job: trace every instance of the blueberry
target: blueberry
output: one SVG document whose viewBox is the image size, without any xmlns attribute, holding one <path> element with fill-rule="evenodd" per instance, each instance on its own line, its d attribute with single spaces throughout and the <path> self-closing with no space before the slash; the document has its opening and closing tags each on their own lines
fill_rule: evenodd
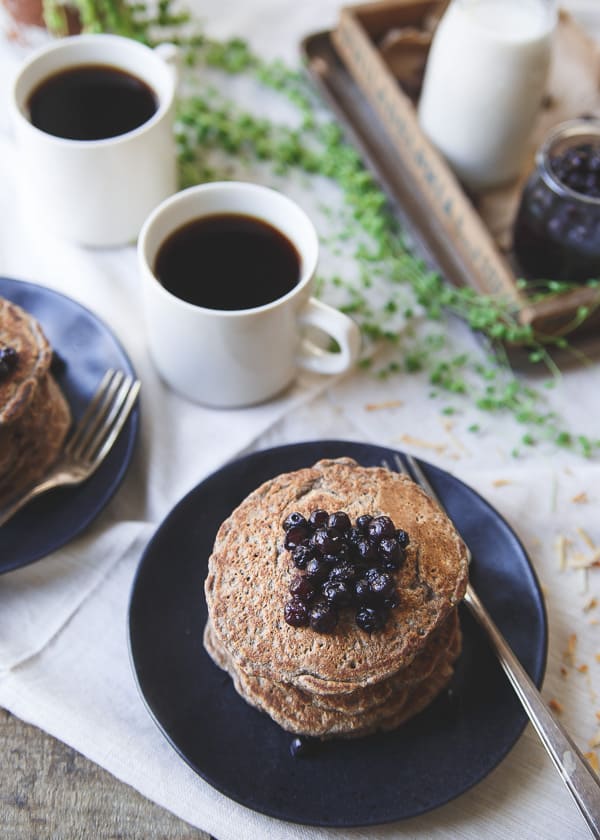
<svg viewBox="0 0 600 840">
<path fill-rule="evenodd" d="M 376 560 L 377 556 L 377 550 L 376 546 L 372 541 L 365 537 L 363 537 L 358 543 L 356 547 L 360 559 L 368 562 Z"/>
<path fill-rule="evenodd" d="M 288 515 L 283 524 L 283 527 L 286 531 L 295 526 L 300 525 L 306 527 L 307 523 L 304 516 L 298 512 L 293 512 Z"/>
<path fill-rule="evenodd" d="M 346 559 L 345 561 L 339 562 L 332 568 L 329 574 L 329 579 L 333 581 L 342 581 L 346 583 L 352 582 L 356 579 L 357 573 L 357 567 Z"/>
<path fill-rule="evenodd" d="M 289 592 L 294 596 L 303 601 L 308 602 L 315 596 L 315 588 L 310 579 L 302 575 L 295 575 L 289 587 Z"/>
<path fill-rule="evenodd" d="M 384 603 L 385 606 L 391 609 L 397 608 L 400 604 L 400 597 L 398 591 L 394 588 L 392 594 L 385 598 Z"/>
<path fill-rule="evenodd" d="M 383 571 L 388 572 L 393 572 L 397 571 L 400 567 L 404 559 L 404 555 L 402 553 L 398 559 L 394 558 L 390 558 L 382 560 L 382 567 Z"/>
<path fill-rule="evenodd" d="M 378 608 L 362 605 L 357 609 L 355 621 L 358 627 L 366 632 L 371 633 L 383 628 L 387 617 L 387 612 L 385 608 L 378 607 Z"/>
<path fill-rule="evenodd" d="M 371 515 L 366 514 L 359 516 L 356 520 L 356 526 L 360 531 L 364 533 L 368 527 L 373 518 Z"/>
<path fill-rule="evenodd" d="M 344 534 L 351 530 L 351 522 L 346 512 L 338 511 L 331 514 L 328 519 L 328 527 L 337 530 L 339 533 Z"/>
<path fill-rule="evenodd" d="M 558 239 L 562 238 L 564 232 L 565 222 L 560 216 L 554 216 L 549 219 L 547 226 L 548 232 L 554 237 Z"/>
<path fill-rule="evenodd" d="M 349 584 L 343 581 L 336 581 L 328 580 L 322 587 L 322 593 L 330 604 L 340 607 L 349 605 L 352 601 L 353 594 Z"/>
<path fill-rule="evenodd" d="M 306 603 L 298 598 L 293 598 L 285 604 L 284 611 L 284 619 L 290 626 L 297 627 L 307 626 L 309 623 L 309 609 Z"/>
<path fill-rule="evenodd" d="M 313 557 L 307 564 L 306 569 L 306 576 L 312 581 L 318 582 L 323 580 L 328 576 L 329 568 L 322 558 Z"/>
<path fill-rule="evenodd" d="M 361 603 L 365 603 L 370 599 L 371 595 L 371 590 L 369 582 L 364 578 L 360 578 L 355 584 L 355 599 Z"/>
<path fill-rule="evenodd" d="M 346 534 L 346 539 L 349 544 L 353 545 L 357 544 L 363 537 L 362 531 L 356 527 L 352 527 Z"/>
<path fill-rule="evenodd" d="M 301 525 L 296 525 L 289 528 L 286 532 L 284 540 L 284 545 L 286 549 L 293 549 L 302 544 L 310 536 L 307 528 Z"/>
<path fill-rule="evenodd" d="M 381 515 L 372 520 L 368 525 L 367 532 L 372 539 L 379 540 L 384 537 L 395 535 L 395 530 L 393 522 L 390 517 Z"/>
<path fill-rule="evenodd" d="M 330 528 L 317 530 L 311 537 L 311 544 L 319 551 L 323 554 L 336 554 L 344 543 L 342 536 L 336 529 Z"/>
<path fill-rule="evenodd" d="M 396 532 L 396 538 L 398 543 L 401 548 L 405 548 L 409 545 L 410 541 L 409 534 L 405 531 L 399 528 Z"/>
<path fill-rule="evenodd" d="M 370 587 L 373 594 L 378 597 L 384 599 L 392 596 L 395 590 L 395 585 L 394 580 L 391 575 L 381 571 L 378 575 L 374 575 L 369 581 Z"/>
<path fill-rule="evenodd" d="M 398 541 L 395 536 L 386 536 L 381 539 L 378 548 L 379 554 L 383 560 L 397 559 L 399 562 L 401 551 Z"/>
<path fill-rule="evenodd" d="M 337 624 L 338 618 L 337 610 L 325 599 L 319 599 L 314 602 L 309 610 L 309 622 L 311 627 L 316 631 L 322 633 L 329 633 L 333 631 Z"/>
<path fill-rule="evenodd" d="M 380 568 L 376 566 L 373 566 L 365 570 L 364 577 L 369 583 L 369 584 L 381 574 Z"/>
<path fill-rule="evenodd" d="M 550 166 L 557 179 L 571 189 L 591 197 L 599 188 L 600 184 L 597 176 L 600 171 L 600 147 L 588 143 L 572 147 L 556 155 L 550 162 Z"/>
<path fill-rule="evenodd" d="M 7 378 L 17 367 L 19 355 L 16 349 L 10 346 L 0 347 L 0 380 Z"/>
<path fill-rule="evenodd" d="M 322 509 L 315 509 L 309 516 L 309 524 L 313 529 L 326 528 L 329 516 L 328 512 Z"/>
<path fill-rule="evenodd" d="M 294 547 L 292 554 L 292 558 L 295 566 L 300 569 L 304 569 L 309 561 L 314 555 L 314 551 L 308 546 L 302 544 Z"/>
</svg>

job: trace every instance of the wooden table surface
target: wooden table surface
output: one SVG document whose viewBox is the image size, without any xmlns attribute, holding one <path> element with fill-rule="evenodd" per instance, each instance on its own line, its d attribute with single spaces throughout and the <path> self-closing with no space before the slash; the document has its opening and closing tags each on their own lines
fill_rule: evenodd
<svg viewBox="0 0 600 840">
<path fill-rule="evenodd" d="M 195 840 L 209 840 L 209 835 L 192 827 L 151 802 L 69 747 L 34 727 L 28 725 L 0 709 L 0 736 L 1 754 L 0 777 L 0 836 L 5 840 L 74 840 L 80 838 L 87 840 Z"/>
</svg>

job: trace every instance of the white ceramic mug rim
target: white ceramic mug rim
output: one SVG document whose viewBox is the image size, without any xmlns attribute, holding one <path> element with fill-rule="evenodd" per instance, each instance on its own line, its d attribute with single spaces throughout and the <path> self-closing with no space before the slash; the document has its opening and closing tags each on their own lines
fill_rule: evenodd
<svg viewBox="0 0 600 840">
<path fill-rule="evenodd" d="M 192 186 L 176 193 L 168 198 L 155 208 L 143 224 L 138 240 L 138 255 L 155 289 L 168 300 L 188 311 L 226 318 L 238 318 L 275 309 L 300 294 L 311 281 L 317 266 L 318 250 L 318 237 L 312 221 L 301 207 L 286 195 L 272 188 L 250 182 L 234 181 L 223 181 Z M 270 302 L 259 306 L 244 309 L 228 310 L 210 308 L 188 302 L 174 294 L 164 287 L 156 277 L 147 255 L 148 240 L 152 227 L 160 217 L 175 205 L 185 200 L 192 194 L 199 194 L 217 192 L 254 192 L 274 197 L 287 205 L 302 217 L 313 240 L 313 253 L 307 260 L 301 252 L 302 272 L 299 280 L 290 291 Z M 206 213 L 198 212 L 189 215 L 188 221 L 207 215 L 216 215 L 210 211 Z M 258 219 L 265 219 L 258 207 L 255 213 L 243 213 Z M 269 224 L 279 230 L 278 225 L 269 219 Z M 180 227 L 180 223 L 169 230 L 169 234 Z M 288 237 L 292 242 L 297 247 L 292 237 Z M 234 208 L 229 212 L 237 212 Z"/>
<path fill-rule="evenodd" d="M 175 74 L 172 74 L 172 84 L 166 97 L 160 97 L 154 86 L 147 79 L 142 71 L 128 71 L 139 76 L 146 83 L 150 85 L 158 100 L 158 108 L 150 118 L 134 129 L 112 137 L 90 140 L 82 140 L 60 137 L 38 128 L 27 117 L 17 99 L 17 89 L 23 77 L 38 61 L 55 52 L 67 52 L 77 48 L 80 44 L 107 42 L 117 43 L 132 52 L 142 50 L 158 62 L 157 66 L 163 65 L 166 73 L 170 72 L 167 62 L 153 49 L 137 41 L 117 35 L 106 33 L 87 33 L 75 35 L 41 47 L 32 54 L 18 72 L 12 84 L 11 103 L 18 120 L 35 134 L 44 138 L 46 142 L 69 147 L 93 148 L 103 146 L 115 145 L 139 136 L 152 129 L 155 124 L 161 120 L 171 107 L 175 96 L 176 86 Z M 119 66 L 107 58 L 106 66 Z M 77 66 L 73 64 L 64 67 Z"/>
</svg>

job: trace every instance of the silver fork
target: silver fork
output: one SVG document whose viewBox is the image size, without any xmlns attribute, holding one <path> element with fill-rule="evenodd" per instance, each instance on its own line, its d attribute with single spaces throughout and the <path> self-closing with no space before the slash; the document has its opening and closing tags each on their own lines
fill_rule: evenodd
<svg viewBox="0 0 600 840">
<path fill-rule="evenodd" d="M 539 737 L 575 801 L 593 836 L 600 839 L 600 783 L 588 765 L 579 749 L 544 702 L 537 688 L 519 661 L 495 624 L 470 583 L 468 583 L 464 603 L 485 631 L 489 641 Z M 444 511 L 444 506 L 434 491 L 418 462 L 411 455 L 394 453 L 394 459 L 396 471 L 410 475 Z M 381 463 L 390 470 L 389 464 L 385 460 Z M 467 546 L 468 558 L 471 563 L 471 555 Z"/>
<path fill-rule="evenodd" d="M 74 428 L 60 456 L 43 479 L 29 488 L 25 493 L 10 501 L 0 512 L 0 527 L 4 524 L 18 511 L 30 501 L 43 493 L 60 486 L 79 484 L 91 476 L 105 459 L 118 437 L 136 401 L 141 382 L 119 371 L 108 369 L 99 386 L 78 423 Z"/>
</svg>

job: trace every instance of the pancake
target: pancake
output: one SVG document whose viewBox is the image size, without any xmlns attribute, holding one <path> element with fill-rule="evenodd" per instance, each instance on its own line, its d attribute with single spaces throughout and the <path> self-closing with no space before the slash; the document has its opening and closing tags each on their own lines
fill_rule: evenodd
<svg viewBox="0 0 600 840">
<path fill-rule="evenodd" d="M 325 739 L 335 737 L 355 737 L 395 728 L 428 705 L 447 684 L 453 673 L 452 665 L 460 650 L 460 631 L 455 632 L 453 644 L 443 652 L 434 672 L 430 672 L 421 681 L 404 686 L 399 681 L 397 687 L 384 702 L 370 709 L 352 713 L 318 707 L 313 702 L 311 695 L 289 684 L 277 682 L 271 679 L 247 674 L 237 669 L 231 658 L 219 644 L 209 623 L 205 630 L 204 645 L 216 664 L 230 674 L 236 690 L 244 700 L 267 714 L 285 730 L 295 734 Z"/>
<path fill-rule="evenodd" d="M 410 688 L 430 676 L 439 665 L 450 650 L 454 650 L 457 657 L 460 648 L 460 629 L 457 611 L 453 610 L 439 630 L 429 639 L 423 649 L 410 664 L 392 676 L 378 683 L 337 695 L 311 693 L 314 706 L 357 714 L 383 704 L 393 694 L 402 688 Z"/>
<path fill-rule="evenodd" d="M 467 582 L 468 568 L 466 548 L 446 514 L 408 477 L 379 467 L 363 468 L 350 459 L 322 460 L 313 466 L 270 479 L 249 495 L 220 527 L 209 562 L 205 591 L 214 638 L 240 673 L 286 683 L 313 694 L 342 694 L 379 683 L 409 665 L 463 597 Z M 386 515 L 411 536 L 404 563 L 396 575 L 400 600 L 383 629 L 370 635 L 359 629 L 348 611 L 342 613 L 334 633 L 323 635 L 307 627 L 291 627 L 283 620 L 283 608 L 294 569 L 289 553 L 283 548 L 283 521 L 294 510 L 306 516 L 315 508 L 346 511 L 353 521 L 359 514 Z"/>
<path fill-rule="evenodd" d="M 32 484 L 42 478 L 56 459 L 61 450 L 71 422 L 71 417 L 68 405 L 59 387 L 50 374 L 46 374 L 37 385 L 31 402 L 23 416 L 9 426 L 0 426 L 0 506 L 6 503 L 13 495 L 17 495 L 25 490 Z"/>
<path fill-rule="evenodd" d="M 17 361 L 15 369 L 7 376 L 0 376 L 0 429 L 15 422 L 27 410 L 40 383 L 48 372 L 52 358 L 52 349 L 38 321 L 20 307 L 4 298 L 0 298 L 0 349 L 11 348 L 17 353 Z"/>
</svg>

